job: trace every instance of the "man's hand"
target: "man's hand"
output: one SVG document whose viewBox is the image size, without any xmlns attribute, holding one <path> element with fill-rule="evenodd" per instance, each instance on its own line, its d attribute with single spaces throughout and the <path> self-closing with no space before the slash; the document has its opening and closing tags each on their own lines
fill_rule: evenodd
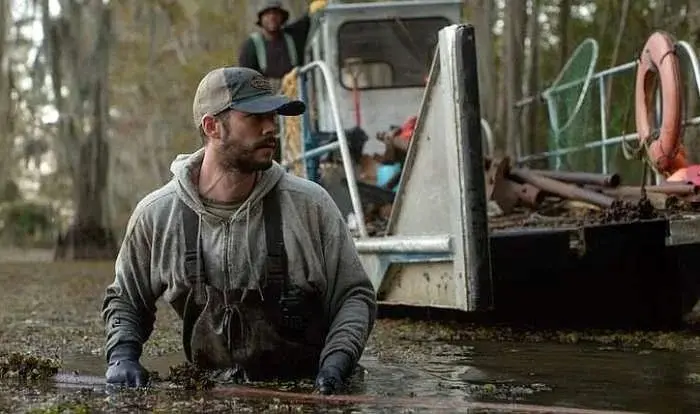
<svg viewBox="0 0 700 414">
<path fill-rule="evenodd" d="M 352 368 L 351 363 L 351 359 L 347 353 L 339 351 L 331 354 L 326 358 L 316 378 L 315 385 L 315 391 L 320 394 L 327 395 L 337 394 L 341 391 L 344 385 L 344 380 L 349 374 Z"/>
<path fill-rule="evenodd" d="M 140 347 L 132 343 L 124 343 L 116 346 L 111 352 L 109 358 L 108 368 L 106 372 L 106 381 L 108 385 L 132 387 L 145 387 L 148 381 L 148 373 L 139 362 L 140 354 Z"/>
<path fill-rule="evenodd" d="M 324 395 L 330 395 L 335 394 L 341 389 L 342 385 L 342 379 L 339 373 L 334 370 L 328 369 L 324 369 L 318 372 L 316 379 L 315 388 L 317 393 Z"/>
</svg>

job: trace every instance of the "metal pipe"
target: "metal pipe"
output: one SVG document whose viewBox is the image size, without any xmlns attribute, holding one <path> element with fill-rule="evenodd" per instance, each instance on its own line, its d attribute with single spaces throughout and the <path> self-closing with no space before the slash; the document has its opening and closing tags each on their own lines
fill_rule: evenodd
<svg viewBox="0 0 700 414">
<path fill-rule="evenodd" d="M 624 141 L 628 141 L 638 139 L 638 134 L 636 133 L 627 134 L 607 139 L 604 143 L 599 140 L 587 143 L 581 146 L 567 148 L 559 150 L 543 152 L 538 154 L 533 154 L 519 158 L 517 161 L 522 162 L 546 158 L 554 156 L 559 156 L 587 149 L 596 148 L 602 145 L 616 144 Z M 700 125 L 700 115 L 684 122 L 683 121 L 683 126 L 695 126 Z"/>
<path fill-rule="evenodd" d="M 600 188 L 600 190 L 603 194 L 608 195 L 622 201 L 632 201 L 637 202 L 641 200 L 643 196 L 651 203 L 654 208 L 659 209 L 665 209 L 667 205 L 667 201 L 669 197 L 673 197 L 672 195 L 654 192 L 647 192 L 643 195 L 640 187 L 634 189 L 637 191 L 623 191 L 619 188 Z"/>
<path fill-rule="evenodd" d="M 544 198 L 544 193 L 538 188 L 528 183 L 521 184 L 514 182 L 510 180 L 506 180 L 506 183 L 510 188 L 517 196 L 520 201 L 527 206 L 533 208 L 539 206 L 542 202 Z"/>
<path fill-rule="evenodd" d="M 621 181 L 620 175 L 616 173 L 608 174 L 603 174 L 583 172 L 558 171 L 546 170 L 541 170 L 531 169 L 532 172 L 548 178 L 574 184 L 586 185 L 586 184 L 602 186 L 603 187 L 615 187 L 619 185 Z"/>
<path fill-rule="evenodd" d="M 615 144 L 639 137 L 636 133 L 628 134 L 612 138 L 607 138 L 607 126 L 604 118 L 605 114 L 604 110 L 606 105 L 603 85 L 605 76 L 615 75 L 634 68 L 638 65 L 638 61 L 632 61 L 627 63 L 595 73 L 591 79 L 600 79 L 600 89 L 601 137 L 599 141 L 576 147 L 555 150 L 542 153 L 518 157 L 518 162 L 547 158 L 552 156 L 557 157 L 567 154 L 593 148 L 601 147 L 601 151 L 605 154 L 606 145 Z M 679 50 L 685 53 L 690 63 L 698 95 L 700 95 L 700 64 L 696 53 L 692 45 L 685 41 L 680 41 L 676 43 Z M 515 107 L 519 108 L 532 103 L 536 100 L 544 98 L 553 92 L 566 89 L 577 85 L 585 81 L 585 78 L 581 78 L 526 98 L 516 102 Z M 683 122 L 683 126 L 695 126 L 700 125 L 700 117 L 696 117 Z M 603 172 L 606 172 L 607 160 L 603 157 Z"/>
<path fill-rule="evenodd" d="M 601 133 L 601 159 L 602 173 L 606 175 L 608 171 L 607 163 L 607 145 L 605 145 L 607 138 L 607 107 L 605 85 L 605 78 L 600 76 L 599 81 L 599 110 Z"/>
<path fill-rule="evenodd" d="M 586 77 L 584 77 L 546 90 L 535 95 L 523 98 L 515 103 L 515 107 L 521 107 L 543 98 L 548 94 L 576 86 L 581 83 L 585 82 Z M 596 73 L 591 77 L 591 81 L 598 78 L 614 74 L 636 67 L 638 63 L 636 61 L 633 61 L 611 68 L 606 69 Z"/>
<path fill-rule="evenodd" d="M 489 123 L 485 119 L 481 118 L 480 122 L 483 133 L 484 138 L 486 142 L 487 151 L 486 154 L 488 156 L 493 156 L 495 149 L 495 143 L 492 130 Z"/>
<path fill-rule="evenodd" d="M 308 158 L 319 156 L 331 151 L 338 149 L 341 144 L 337 141 L 315 148 L 312 150 L 305 152 L 301 155 L 291 160 L 284 161 L 281 166 L 287 167 L 304 160 Z"/>
<path fill-rule="evenodd" d="M 510 174 L 544 191 L 557 195 L 566 199 L 582 201 L 594 204 L 601 207 L 608 208 L 612 206 L 615 200 L 611 197 L 597 192 L 579 187 L 574 185 L 561 182 L 539 175 L 528 169 L 518 168 L 511 168 Z"/>
<path fill-rule="evenodd" d="M 360 253 L 452 253 L 452 245 L 450 235 L 431 235 L 429 236 L 397 236 L 375 237 L 359 240 L 355 240 L 355 244 L 356 250 Z"/>
<path fill-rule="evenodd" d="M 456 96 L 458 107 L 457 118 L 462 125 L 459 140 L 459 157 L 465 161 L 461 179 L 464 183 L 463 211 L 466 217 L 463 242 L 467 255 L 467 274 L 472 282 L 468 284 L 467 294 L 471 308 L 484 310 L 493 308 L 494 302 L 491 269 L 491 261 L 484 168 L 478 76 L 475 31 L 473 25 L 460 25 L 456 31 L 456 59 L 457 73 L 450 73 L 456 78 L 458 87 Z M 476 286 L 472 285 L 475 280 Z"/>
<path fill-rule="evenodd" d="M 541 93 L 536 95 L 526 97 L 516 102 L 514 105 L 516 108 L 520 108 L 533 103 L 542 99 L 542 97 Z"/>
<path fill-rule="evenodd" d="M 685 52 L 690 62 L 692 69 L 697 91 L 700 96 L 700 64 L 696 53 L 694 47 L 685 41 L 679 41 L 677 44 L 681 50 Z"/>
<path fill-rule="evenodd" d="M 302 140 L 301 145 L 301 155 L 304 156 L 304 154 L 309 145 L 311 145 L 312 137 L 310 127 L 311 121 L 309 112 L 307 109 L 302 116 L 302 121 L 300 124 L 300 132 Z M 306 178 L 313 181 L 317 180 L 316 175 L 318 171 L 317 165 L 315 163 L 311 163 L 307 157 L 303 157 L 303 170 L 306 175 Z M 302 76 L 298 76 L 297 81 L 298 92 L 300 99 L 304 102 L 308 102 L 307 96 L 306 81 Z"/>
<path fill-rule="evenodd" d="M 664 183 L 662 184 L 654 185 L 645 187 L 647 191 L 663 193 L 668 194 L 677 194 L 692 195 L 696 195 L 700 193 L 700 186 L 692 184 L 682 183 Z"/>
<path fill-rule="evenodd" d="M 321 61 L 315 61 L 305 65 L 298 69 L 300 76 L 313 69 L 317 69 L 321 71 L 328 96 L 330 109 L 336 131 L 338 141 L 345 174 L 347 180 L 348 188 L 356 219 L 357 219 L 360 236 L 364 238 L 368 237 L 364 214 L 360 197 L 356 178 L 348 143 L 338 110 L 338 102 L 334 85 L 332 81 L 333 77 L 332 73 L 326 64 Z"/>
<path fill-rule="evenodd" d="M 388 6 L 406 8 L 416 8 L 422 11 L 422 10 L 426 9 L 430 10 L 431 7 L 460 4 L 460 0 L 429 0 L 407 1 L 402 1 L 397 5 L 395 0 L 387 1 L 352 3 L 346 3 L 338 1 L 332 3 L 332 7 L 327 7 L 328 10 L 339 11 L 343 11 L 348 10 L 352 11 L 360 9 L 364 13 L 370 14 L 380 12 Z"/>
<path fill-rule="evenodd" d="M 644 187 L 647 193 L 655 193 L 680 196 L 686 196 L 697 195 L 700 191 L 700 186 L 682 183 L 674 183 L 672 184 L 649 185 Z M 590 189 L 603 192 L 603 193 L 613 195 L 615 194 L 625 196 L 641 194 L 642 190 L 640 186 L 621 186 L 614 188 L 602 188 L 598 186 L 596 187 L 589 187 Z"/>
</svg>

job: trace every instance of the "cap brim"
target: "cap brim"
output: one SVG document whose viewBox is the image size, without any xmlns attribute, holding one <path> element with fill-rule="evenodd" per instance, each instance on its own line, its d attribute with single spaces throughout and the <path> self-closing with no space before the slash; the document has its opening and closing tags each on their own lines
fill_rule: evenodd
<svg viewBox="0 0 700 414">
<path fill-rule="evenodd" d="M 297 116 L 302 114 L 305 112 L 306 106 L 303 101 L 296 100 L 292 100 L 283 95 L 270 95 L 266 96 L 263 96 L 240 103 L 234 103 L 229 108 L 239 111 L 248 113 L 259 114 L 272 112 L 276 112 L 280 115 L 285 116 Z"/>
</svg>

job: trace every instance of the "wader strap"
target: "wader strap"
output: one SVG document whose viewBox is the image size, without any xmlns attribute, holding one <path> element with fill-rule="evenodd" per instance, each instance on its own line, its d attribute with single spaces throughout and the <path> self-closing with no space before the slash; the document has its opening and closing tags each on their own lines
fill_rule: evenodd
<svg viewBox="0 0 700 414">
<path fill-rule="evenodd" d="M 265 297 L 277 301 L 281 298 L 287 287 L 287 259 L 286 250 L 284 245 L 281 208 L 278 188 L 276 186 L 263 198 L 263 210 L 265 226 L 265 233 L 267 248 L 267 266 L 266 271 L 267 282 L 265 288 Z"/>
<path fill-rule="evenodd" d="M 278 301 L 286 287 L 287 277 L 287 259 L 286 250 L 284 245 L 280 201 L 277 185 L 263 198 L 263 209 L 265 228 L 265 234 L 267 246 L 267 289 L 271 290 L 265 294 Z M 198 248 L 199 220 L 198 214 L 183 202 L 182 217 L 185 235 L 185 278 L 190 286 L 206 282 L 206 275 L 204 269 L 204 261 Z M 199 273 L 197 267 L 199 261 Z"/>
<path fill-rule="evenodd" d="M 265 46 L 263 36 L 258 32 L 254 32 L 250 36 L 255 48 L 258 65 L 260 69 L 260 72 L 264 73 L 267 67 L 267 59 Z"/>
<path fill-rule="evenodd" d="M 198 248 L 198 241 L 200 220 L 196 212 L 184 203 L 180 202 L 183 206 L 182 215 L 185 237 L 185 259 L 184 268 L 186 281 L 191 286 L 196 286 L 197 283 L 204 283 L 206 279 L 204 268 L 203 258 Z"/>
<path fill-rule="evenodd" d="M 267 55 L 264 38 L 260 32 L 253 32 L 250 37 L 254 45 L 259 68 L 260 68 L 260 72 L 264 74 L 267 68 Z M 289 34 L 285 32 L 283 35 L 291 65 L 294 67 L 298 65 L 298 57 L 295 43 L 293 37 Z"/>
</svg>

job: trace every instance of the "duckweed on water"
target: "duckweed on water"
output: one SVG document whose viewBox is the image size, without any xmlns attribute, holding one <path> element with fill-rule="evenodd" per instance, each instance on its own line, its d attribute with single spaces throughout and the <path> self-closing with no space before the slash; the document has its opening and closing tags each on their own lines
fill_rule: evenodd
<svg viewBox="0 0 700 414">
<path fill-rule="evenodd" d="M 0 412 L 63 413 L 105 412 L 265 412 L 316 411 L 314 407 L 277 401 L 250 401 L 232 398 L 220 399 L 207 398 L 204 392 L 215 384 L 201 372 L 186 364 L 172 367 L 162 380 L 153 371 L 152 381 L 165 383 L 149 393 L 123 393 L 107 399 L 102 392 L 69 392 L 38 387 L 39 383 L 18 386 L 10 379 L 41 380 L 54 375 L 61 365 L 57 357 L 68 358 L 74 355 L 103 356 L 104 332 L 99 310 L 105 287 L 112 281 L 114 267 L 112 262 L 48 263 L 4 264 L 0 277 L 0 299 L 3 303 L 0 315 Z M 479 341 L 577 344 L 589 342 L 612 348 L 641 348 L 679 351 L 700 350 L 700 337 L 690 332 L 650 332 L 538 330 L 455 322 L 380 319 L 371 335 L 367 355 L 376 358 L 381 363 L 398 361 L 405 365 L 435 360 L 437 351 L 446 348 L 438 359 L 450 361 L 451 343 L 458 343 L 460 350 Z M 483 382 L 442 380 L 442 386 L 473 397 L 507 401 L 526 399 L 528 395 L 550 392 L 548 386 L 528 383 L 492 383 L 493 379 L 486 377 Z M 144 356 L 150 358 L 181 350 L 181 324 L 175 312 L 161 301 L 155 331 L 144 349 Z M 310 385 L 284 384 L 273 388 L 308 392 Z M 700 374 L 688 374 L 684 381 L 689 384 L 700 384 Z"/>
<path fill-rule="evenodd" d="M 169 383 L 178 388 L 189 391 L 205 391 L 214 388 L 217 382 L 212 376 L 212 372 L 204 370 L 188 362 L 185 362 L 180 364 L 169 367 L 169 371 L 168 375 L 161 379 L 153 375 L 158 373 L 153 373 L 151 377 L 151 382 L 164 382 Z M 299 380 L 301 381 L 271 382 L 247 382 L 247 385 L 269 387 L 282 391 L 301 392 L 311 392 L 313 389 L 313 381 L 309 380 Z M 236 381 L 227 381 L 231 383 Z M 225 382 L 224 378 L 220 379 Z"/>
<path fill-rule="evenodd" d="M 92 412 L 91 407 L 87 404 L 80 402 L 62 402 L 57 404 L 39 408 L 31 409 L 33 410 L 28 411 L 28 414 L 62 414 L 66 413 L 77 414 L 88 414 Z"/>
<path fill-rule="evenodd" d="M 546 342 L 566 344 L 592 343 L 621 348 L 643 348 L 676 351 L 692 351 L 700 349 L 700 337 L 696 333 L 687 331 L 669 332 L 602 330 L 593 329 L 580 331 L 568 330 L 550 330 L 544 329 L 532 330 L 510 326 L 487 326 L 457 322 L 441 322 L 417 321 L 406 319 L 396 319 L 392 320 L 383 320 L 377 324 L 372 336 L 377 343 L 388 346 L 387 341 L 406 341 L 419 344 L 426 342 L 456 342 L 485 341 L 534 343 Z"/>
<path fill-rule="evenodd" d="M 45 358 L 26 353 L 0 353 L 0 380 L 12 380 L 25 382 L 28 381 L 40 381 L 50 379 L 57 373 L 61 366 L 60 360 L 55 359 Z"/>
<path fill-rule="evenodd" d="M 199 391 L 208 390 L 214 387 L 214 383 L 209 376 L 206 371 L 202 370 L 194 365 L 186 362 L 169 368 L 169 373 L 165 380 L 170 382 L 177 386 L 181 387 L 187 390 Z"/>
<path fill-rule="evenodd" d="M 700 384 L 700 374 L 696 373 L 691 373 L 686 376 L 685 381 L 688 384 Z"/>
</svg>

